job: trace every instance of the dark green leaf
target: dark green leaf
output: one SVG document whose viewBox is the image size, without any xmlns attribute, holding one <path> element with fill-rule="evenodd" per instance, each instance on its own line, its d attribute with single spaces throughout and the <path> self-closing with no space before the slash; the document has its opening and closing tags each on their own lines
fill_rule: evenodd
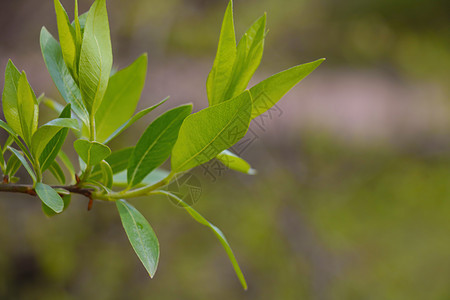
<svg viewBox="0 0 450 300">
<path fill-rule="evenodd" d="M 159 243 L 155 233 L 150 225 L 140 212 L 124 200 L 118 200 L 116 203 L 123 226 L 130 242 L 134 250 L 143 264 L 150 276 L 153 277 L 156 271 L 159 259 Z"/>
<path fill-rule="evenodd" d="M 0 127 L 2 128 L 9 133 L 10 136 L 16 143 L 26 155 L 30 160 L 31 158 L 31 154 L 25 146 L 21 141 L 14 130 L 6 123 L 2 120 L 0 120 Z"/>
<path fill-rule="evenodd" d="M 64 201 L 59 195 L 53 188 L 43 183 L 39 182 L 37 183 L 36 184 L 35 189 L 36 193 L 43 203 L 56 213 L 60 213 L 63 211 L 64 207 Z"/>
<path fill-rule="evenodd" d="M 177 139 L 180 128 L 183 121 L 192 111 L 192 105 L 183 105 L 168 111 L 159 117 L 149 125 L 135 147 L 128 164 L 128 183 L 132 186 L 138 184 L 152 171 L 162 164 L 168 158 Z"/>
<path fill-rule="evenodd" d="M 59 165 L 56 161 L 53 161 L 50 167 L 48 168 L 49 170 L 52 174 L 58 181 L 59 183 L 64 184 L 65 184 L 65 176 L 63 171 Z"/>
</svg>

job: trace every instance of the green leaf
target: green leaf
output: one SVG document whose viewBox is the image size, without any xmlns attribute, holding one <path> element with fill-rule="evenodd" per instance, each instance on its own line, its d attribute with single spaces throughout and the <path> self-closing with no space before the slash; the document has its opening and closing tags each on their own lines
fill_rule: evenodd
<svg viewBox="0 0 450 300">
<path fill-rule="evenodd" d="M 102 176 L 102 181 L 103 185 L 107 187 L 109 189 L 112 187 L 113 183 L 113 172 L 110 165 L 104 160 L 102 160 L 99 165 L 101 170 Z"/>
<path fill-rule="evenodd" d="M 44 184 L 45 183 L 37 182 L 35 188 L 36 193 L 43 203 L 56 213 L 60 213 L 63 211 L 64 207 L 64 201 L 54 189 L 48 185 Z"/>
<path fill-rule="evenodd" d="M 225 100 L 224 95 L 226 91 L 228 83 L 232 74 L 234 62 L 236 57 L 236 42 L 233 18 L 233 12 L 232 1 L 230 0 L 223 19 L 216 56 L 211 70 L 207 79 L 207 93 L 210 105 L 215 105 Z"/>
<path fill-rule="evenodd" d="M 106 140 L 113 132 L 132 117 L 140 98 L 145 81 L 147 69 L 147 54 L 143 54 L 132 64 L 126 68 L 119 71 L 110 77 L 106 92 L 102 102 L 95 116 L 96 122 L 97 140 L 101 142 Z"/>
<path fill-rule="evenodd" d="M 67 66 L 73 77 L 76 81 L 78 77 L 77 62 L 77 51 L 77 40 L 76 33 L 70 22 L 67 14 L 64 8 L 61 4 L 59 0 L 54 0 L 55 11 L 57 18 L 57 24 L 59 36 L 60 45 L 62 50 L 63 58 Z"/>
<path fill-rule="evenodd" d="M 181 127 L 177 141 L 173 149 L 172 154 L 171 163 L 173 172 L 180 172 L 185 171 L 202 164 L 214 158 L 221 152 L 231 147 L 245 135 L 248 129 L 252 107 L 250 95 L 248 90 L 237 97 L 214 106 L 209 107 L 187 117 Z"/>
<path fill-rule="evenodd" d="M 0 120 L 0 127 L 2 128 L 9 133 L 10 137 L 12 138 L 25 154 L 30 160 L 31 158 L 31 154 L 29 151 L 21 141 L 17 135 L 17 133 L 6 123 L 2 120 Z"/>
<path fill-rule="evenodd" d="M 218 156 L 217 154 L 217 159 L 223 163 L 226 167 L 246 174 L 252 175 L 256 174 L 256 170 L 252 169 L 249 163 L 247 162 L 243 159 L 228 150 L 223 150 Z"/>
<path fill-rule="evenodd" d="M 49 217 L 56 215 L 56 213 L 43 202 L 42 203 L 42 209 L 45 215 Z M 66 210 L 69 205 L 71 201 L 71 197 L 70 193 L 62 196 L 62 199 L 64 203 L 63 211 Z M 57 192 L 59 192 L 58 189 Z"/>
<path fill-rule="evenodd" d="M 132 153 L 134 149 L 134 147 L 129 147 L 116 151 L 112 152 L 105 160 L 110 166 L 112 170 L 112 173 L 115 174 L 127 169 L 128 163 Z M 94 169 L 91 174 L 91 178 L 96 179 L 100 176 L 102 171 L 101 170 L 99 165 L 98 165 L 94 167 Z M 125 183 L 126 181 L 126 175 L 125 177 Z"/>
<path fill-rule="evenodd" d="M 158 168 L 149 173 L 139 184 L 135 186 L 138 187 L 152 185 L 162 180 L 167 177 L 170 173 L 169 171 Z M 127 187 L 128 184 L 127 179 L 127 171 L 123 171 L 113 175 L 113 181 L 114 181 L 113 185 L 119 187 Z"/>
<path fill-rule="evenodd" d="M 64 151 L 60 150 L 57 155 L 66 168 L 69 172 L 71 177 L 71 181 L 75 179 L 75 170 L 73 165 L 69 158 L 65 153 Z"/>
<path fill-rule="evenodd" d="M 89 115 L 81 99 L 81 94 L 77 85 L 71 75 L 64 61 L 61 48 L 59 44 L 47 30 L 44 26 L 41 30 L 40 41 L 41 49 L 46 66 L 55 84 L 65 101 L 71 104 L 72 109 L 84 124 L 89 125 Z"/>
<path fill-rule="evenodd" d="M 59 165 L 56 161 L 53 161 L 50 167 L 49 166 L 49 170 L 52 174 L 58 181 L 59 183 L 64 184 L 65 184 L 65 176 L 63 171 Z"/>
<path fill-rule="evenodd" d="M 103 143 L 106 144 L 119 135 L 129 127 L 137 121 L 158 107 L 169 99 L 169 96 L 158 103 L 150 107 L 140 111 L 134 115 L 131 119 L 128 120 L 124 123 L 107 138 Z"/>
<path fill-rule="evenodd" d="M 4 158 L 3 151 L 2 147 L 0 145 L 0 167 L 2 171 L 3 174 L 6 174 L 6 162 Z"/>
<path fill-rule="evenodd" d="M 130 242 L 135 252 L 143 264 L 150 276 L 153 277 L 156 271 L 159 259 L 160 250 L 159 249 L 159 243 L 155 233 L 150 225 L 141 213 L 124 200 L 119 200 L 115 202 L 124 228 Z"/>
<path fill-rule="evenodd" d="M 293 87 L 320 65 L 325 59 L 321 59 L 308 63 L 296 66 L 271 76 L 251 88 L 250 91 L 253 103 L 252 120 L 268 110 L 274 105 Z"/>
<path fill-rule="evenodd" d="M 128 183 L 132 186 L 138 184 L 152 171 L 162 164 L 166 160 L 167 160 L 177 139 L 180 128 L 183 121 L 192 111 L 192 105 L 183 105 L 168 111 L 159 117 L 149 125 L 139 140 L 133 151 L 128 164 Z"/>
<path fill-rule="evenodd" d="M 2 95 L 2 100 L 3 110 L 6 121 L 16 134 L 23 136 L 22 131 L 21 124 L 19 116 L 19 112 L 17 94 L 18 82 L 21 75 L 20 73 L 11 60 L 8 60 L 5 72 L 5 80 L 4 87 Z"/>
<path fill-rule="evenodd" d="M 112 65 L 112 53 L 109 26 L 105 0 L 96 0 L 89 10 L 86 22 L 81 50 L 79 65 L 79 84 L 83 101 L 88 112 L 93 116 L 96 112 L 105 94 Z"/>
<path fill-rule="evenodd" d="M 83 139 L 79 139 L 74 142 L 74 147 L 76 151 L 82 160 L 88 165 L 92 165 L 92 166 L 97 164 L 111 154 L 111 150 L 107 146 L 102 144 L 98 142 L 93 142 Z"/>
<path fill-rule="evenodd" d="M 75 130 L 79 130 L 79 125 L 77 121 L 73 119 L 67 118 L 59 118 L 51 121 L 41 126 L 35 133 L 32 138 L 31 146 L 31 150 L 35 158 L 40 156 L 42 152 L 50 141 L 61 129 L 66 128 L 70 128 Z"/>
<path fill-rule="evenodd" d="M 174 195 L 169 192 L 161 190 L 152 192 L 155 194 L 163 194 L 169 196 L 180 204 L 197 222 L 210 228 L 219 240 L 226 252 L 238 278 L 240 282 L 244 289 L 247 289 L 247 284 L 243 274 L 241 270 L 234 254 L 226 238 L 220 229 L 211 223 L 200 214 L 181 199 L 175 195 Z"/>
<path fill-rule="evenodd" d="M 28 82 L 25 72 L 22 72 L 18 82 L 17 93 L 18 109 L 22 132 L 22 136 L 28 145 L 32 144 L 31 143 L 31 138 L 35 131 L 37 130 L 39 110 L 37 100 L 34 92 Z"/>
<path fill-rule="evenodd" d="M 5 174 L 9 176 L 10 178 L 16 174 L 22 164 L 16 155 L 11 155 L 6 165 L 6 169 Z"/>
<path fill-rule="evenodd" d="M 59 152 L 66 138 L 69 129 L 66 127 L 61 127 L 49 126 L 49 135 L 53 134 L 52 138 L 48 140 L 46 137 L 42 137 L 43 143 L 39 143 L 35 150 L 36 152 L 35 157 L 38 157 L 42 172 L 49 168 L 55 159 Z M 71 113 L 71 106 L 69 103 L 63 110 L 60 115 L 58 120 L 62 119 L 69 120 Z M 38 135 L 35 139 L 35 146 L 38 142 Z M 44 133 L 48 130 L 43 130 Z M 43 145 L 42 151 L 40 150 Z M 61 120 L 57 122 L 62 122 Z M 33 140 L 32 143 L 33 146 Z M 40 154 L 37 153 L 40 152 Z"/>
<path fill-rule="evenodd" d="M 36 176 L 33 169 L 29 164 L 28 162 L 22 154 L 22 153 L 15 149 L 9 146 L 8 145 L 8 149 L 18 158 L 21 163 L 25 168 L 29 174 L 33 181 L 34 184 L 37 180 Z"/>
<path fill-rule="evenodd" d="M 73 27 L 75 32 L 75 40 L 77 52 L 76 69 L 78 73 L 79 54 L 80 56 L 82 41 L 82 31 L 80 21 L 80 19 L 78 15 L 78 0 L 75 0 L 74 15 Z"/>
<path fill-rule="evenodd" d="M 247 87 L 250 80 L 257 69 L 258 68 L 262 58 L 264 46 L 266 18 L 266 13 L 255 22 L 254 22 L 241 39 L 237 48 L 237 54 L 230 82 L 229 81 L 228 89 L 223 98 L 222 101 L 230 99 L 242 93 Z"/>
</svg>

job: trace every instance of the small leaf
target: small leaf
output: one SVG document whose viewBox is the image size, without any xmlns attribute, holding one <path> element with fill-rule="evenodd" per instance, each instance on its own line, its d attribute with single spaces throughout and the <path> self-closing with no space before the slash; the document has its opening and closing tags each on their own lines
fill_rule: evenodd
<svg viewBox="0 0 450 300">
<path fill-rule="evenodd" d="M 124 200 L 118 200 L 116 203 L 122 223 L 129 240 L 135 252 L 143 264 L 150 276 L 153 277 L 156 271 L 159 259 L 160 250 L 159 249 L 159 243 L 155 233 L 150 225 L 141 213 Z"/>
<path fill-rule="evenodd" d="M 42 203 L 42 209 L 45 215 L 49 217 L 56 215 L 56 213 L 43 202 Z M 71 196 L 70 193 L 62 196 L 62 199 L 64 204 L 63 211 L 65 211 L 70 204 L 71 200 Z M 56 189 L 53 189 L 57 192 L 60 193 L 60 190 Z"/>
<path fill-rule="evenodd" d="M 64 60 L 67 66 L 73 77 L 76 81 L 78 77 L 77 62 L 77 40 L 76 33 L 74 29 L 71 25 L 67 14 L 64 8 L 61 4 L 59 0 L 54 0 L 55 11 L 57 18 L 57 24 L 59 36 L 59 39 L 61 47 Z"/>
<path fill-rule="evenodd" d="M 30 145 L 31 143 L 31 138 L 33 134 L 36 130 L 38 125 L 38 116 L 39 112 L 37 100 L 34 92 L 28 82 L 25 72 L 22 73 L 18 81 L 17 95 L 19 118 L 20 119 L 22 136 L 27 144 Z"/>
<path fill-rule="evenodd" d="M 134 147 L 129 147 L 116 151 L 112 152 L 105 160 L 110 166 L 112 170 L 112 173 L 115 174 L 127 169 L 128 163 L 132 153 L 134 149 Z M 97 178 L 98 174 L 99 176 L 101 172 L 100 166 L 96 166 L 93 171 L 91 177 L 93 178 Z"/>
<path fill-rule="evenodd" d="M 288 91 L 320 65 L 325 59 L 320 59 L 313 62 L 308 63 L 296 66 L 271 76 L 251 88 L 250 92 L 252 96 L 253 105 L 252 118 L 253 119 L 267 111 L 281 99 Z"/>
<path fill-rule="evenodd" d="M 7 162 L 5 174 L 10 178 L 16 174 L 22 164 L 16 155 L 11 155 Z"/>
<path fill-rule="evenodd" d="M 104 144 L 106 144 L 119 135 L 125 130 L 137 121 L 158 107 L 169 99 L 169 97 L 167 97 L 158 103 L 150 107 L 140 111 L 133 116 L 132 118 L 128 120 L 124 123 L 107 138 L 104 142 Z"/>
<path fill-rule="evenodd" d="M 71 177 L 71 181 L 75 179 L 75 171 L 74 167 L 72 163 L 64 151 L 60 150 L 57 155 L 66 168 L 69 172 Z"/>
<path fill-rule="evenodd" d="M 171 163 L 173 172 L 180 172 L 185 171 L 202 164 L 216 157 L 220 152 L 231 147 L 243 137 L 247 132 L 250 120 L 251 108 L 251 101 L 249 92 L 247 91 L 236 97 L 214 106 L 209 107 L 187 117 L 181 127 L 177 141 L 172 151 Z"/>
<path fill-rule="evenodd" d="M 105 140 L 117 129 L 125 122 L 129 120 L 133 115 L 140 97 L 145 82 L 147 69 L 147 54 L 143 54 L 134 62 L 126 68 L 119 71 L 110 77 L 106 92 L 102 102 L 95 116 L 96 122 L 97 140 L 101 142 Z"/>
<path fill-rule="evenodd" d="M 226 238 L 220 229 L 212 224 L 195 210 L 187 204 L 181 199 L 175 195 L 174 195 L 169 192 L 160 190 L 152 193 L 157 194 L 163 194 L 169 196 L 180 204 L 197 222 L 210 228 L 219 240 L 226 252 L 238 278 L 241 284 L 246 291 L 247 288 L 247 284 L 243 274 L 241 270 L 234 254 Z"/>
<path fill-rule="evenodd" d="M 40 41 L 41 49 L 46 66 L 55 84 L 65 101 L 71 104 L 71 108 L 84 124 L 89 125 L 89 115 L 81 99 L 81 94 L 77 85 L 71 75 L 64 61 L 61 48 L 59 44 L 47 30 L 44 26 L 41 30 Z"/>
<path fill-rule="evenodd" d="M 91 7 L 87 16 L 81 50 L 79 65 L 79 84 L 83 101 L 88 112 L 92 115 L 94 115 L 101 103 L 107 87 L 113 60 L 112 55 L 110 35 L 108 19 L 105 0 L 96 0 Z"/>
<path fill-rule="evenodd" d="M 34 182 L 36 182 L 37 181 L 36 176 L 33 169 L 32 168 L 29 164 L 28 162 L 22 154 L 22 153 L 15 149 L 9 146 L 8 145 L 8 149 L 18 158 L 21 163 L 25 168 Z"/>
<path fill-rule="evenodd" d="M 92 142 L 87 140 L 79 139 L 74 142 L 74 147 L 76 151 L 82 160 L 88 165 L 92 165 L 92 166 L 97 164 L 111 154 L 111 150 L 107 146 L 102 144 L 98 142 Z"/>
<path fill-rule="evenodd" d="M 159 117 L 153 122 L 148 127 L 142 135 L 134 149 L 129 161 L 128 168 L 128 181 L 131 187 L 139 183 L 152 171 L 162 164 L 168 158 L 177 139 L 180 128 L 183 121 L 192 111 L 192 105 L 183 105 L 168 111 Z"/>
<path fill-rule="evenodd" d="M 246 174 L 252 175 L 257 174 L 255 170 L 251 168 L 250 164 L 243 159 L 228 150 L 223 150 L 217 157 L 217 159 L 223 163 L 226 167 Z"/>
<path fill-rule="evenodd" d="M 230 0 L 223 19 L 216 56 L 211 70 L 207 79 L 207 93 L 210 105 L 212 106 L 225 100 L 224 95 L 226 91 L 228 83 L 231 77 L 236 56 L 236 42 L 234 26 L 232 1 Z"/>
<path fill-rule="evenodd" d="M 43 203 L 56 213 L 60 213 L 63 211 L 64 207 L 64 201 L 54 189 L 48 185 L 44 184 L 45 183 L 37 182 L 35 188 L 36 193 Z"/>
<path fill-rule="evenodd" d="M 56 161 L 53 161 L 50 167 L 48 168 L 49 170 L 52 174 L 58 181 L 59 183 L 64 184 L 65 184 L 65 176 L 63 171 L 59 165 Z"/>
<path fill-rule="evenodd" d="M 99 164 L 101 170 L 102 176 L 102 181 L 103 185 L 109 189 L 112 187 L 113 183 L 113 172 L 110 165 L 104 160 L 102 160 Z"/>
<path fill-rule="evenodd" d="M 11 60 L 9 60 L 6 67 L 5 74 L 5 80 L 4 87 L 2 95 L 2 100 L 3 110 L 6 121 L 13 130 L 17 135 L 23 136 L 22 131 L 19 115 L 18 101 L 17 96 L 17 92 L 18 82 L 21 75 L 20 73 Z"/>
</svg>

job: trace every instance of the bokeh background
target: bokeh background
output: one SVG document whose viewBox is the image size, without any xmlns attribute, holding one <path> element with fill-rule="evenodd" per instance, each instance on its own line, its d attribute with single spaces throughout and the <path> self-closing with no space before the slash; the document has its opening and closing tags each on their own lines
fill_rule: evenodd
<svg viewBox="0 0 450 300">
<path fill-rule="evenodd" d="M 161 244 L 160 266 L 155 278 L 150 280 L 128 242 L 113 204 L 95 203 L 92 211 L 86 212 L 86 199 L 75 197 L 66 213 L 52 218 L 45 217 L 35 197 L 0 194 L 0 299 L 450 299 L 450 84 L 450 2 L 446 0 L 367 0 L 363 1 L 309 0 L 234 0 L 235 19 L 238 38 L 257 17 L 267 11 L 269 29 L 264 57 L 254 82 L 294 65 L 324 57 L 328 60 L 286 96 L 275 109 L 255 121 L 242 155 L 259 171 L 255 177 L 220 169 L 216 163 L 193 171 L 203 190 L 194 207 L 225 232 L 248 279 L 249 291 L 242 290 L 222 248 L 211 232 L 195 222 L 182 210 L 163 197 L 136 199 L 133 203 L 147 218 L 157 233 Z M 193 102 L 196 111 L 207 106 L 205 82 L 214 57 L 226 0 L 109 0 L 108 5 L 113 43 L 115 68 L 123 68 L 144 52 L 149 52 L 149 72 L 139 108 L 150 106 L 169 94 L 171 98 L 164 107 L 137 124 L 111 146 L 116 149 L 135 143 L 139 135 L 157 114 L 179 103 Z M 36 93 L 61 100 L 44 66 L 39 47 L 39 31 L 44 24 L 53 34 L 57 33 L 52 1 L 2 0 L 0 4 L 0 65 L 5 66 L 8 58 L 25 71 Z M 81 11 L 86 11 L 92 1 L 80 0 Z M 72 0 L 63 0 L 63 4 L 72 16 Z M 43 114 L 53 118 L 52 111 L 41 108 Z M 73 153 L 70 142 L 70 136 L 66 151 Z"/>
</svg>

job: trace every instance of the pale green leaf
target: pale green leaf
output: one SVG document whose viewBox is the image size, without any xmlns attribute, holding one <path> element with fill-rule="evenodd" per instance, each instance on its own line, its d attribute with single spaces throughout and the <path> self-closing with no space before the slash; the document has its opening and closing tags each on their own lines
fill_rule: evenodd
<svg viewBox="0 0 450 300">
<path fill-rule="evenodd" d="M 142 54 L 136 61 L 126 68 L 119 71 L 110 77 L 106 92 L 102 102 L 95 116 L 96 122 L 97 140 L 101 142 L 105 141 L 113 132 L 132 117 L 140 98 L 145 81 L 147 69 L 147 54 Z"/>
<path fill-rule="evenodd" d="M 181 206 L 186 209 L 186 210 L 193 218 L 195 220 L 199 223 L 210 228 L 219 240 L 226 252 L 237 276 L 240 282 L 244 289 L 247 289 L 247 284 L 243 274 L 241 270 L 234 254 L 225 236 L 220 229 L 211 223 L 194 209 L 191 207 L 180 198 L 167 191 L 160 190 L 152 193 L 156 194 L 163 194 L 168 196 L 176 201 Z"/>
<path fill-rule="evenodd" d="M 41 200 L 46 206 L 52 210 L 57 213 L 61 213 L 63 211 L 64 207 L 64 202 L 63 200 L 55 190 L 51 187 L 43 183 L 39 182 L 37 183 L 36 184 L 35 189 L 36 193 Z"/>
<path fill-rule="evenodd" d="M 88 112 L 93 116 L 100 105 L 107 88 L 109 78 L 112 65 L 112 53 L 109 26 L 105 0 L 96 0 L 90 9 L 87 17 L 84 32 L 79 64 L 79 84 L 83 101 Z"/>
<path fill-rule="evenodd" d="M 253 104 L 252 119 L 264 113 L 272 107 L 292 88 L 321 64 L 326 59 L 321 59 L 308 63 L 296 66 L 271 76 L 251 88 L 250 91 L 252 98 Z"/>
<path fill-rule="evenodd" d="M 97 164 L 111 154 L 111 150 L 107 146 L 102 144 L 98 142 L 94 142 L 82 139 L 74 141 L 74 147 L 76 151 L 82 160 L 88 165 L 95 165 Z"/>
<path fill-rule="evenodd" d="M 233 8 L 232 1 L 230 0 L 223 19 L 216 56 L 211 70 L 208 76 L 206 85 L 207 87 L 207 94 L 210 105 L 215 105 L 225 100 L 224 97 L 227 90 L 227 87 L 232 74 L 234 62 L 236 57 L 236 42 L 233 17 Z"/>
<path fill-rule="evenodd" d="M 22 143 L 17 134 L 9 125 L 2 120 L 0 120 L 0 128 L 2 128 L 9 133 L 10 137 L 21 149 L 30 160 L 32 158 L 31 154 L 26 146 Z M 10 143 L 6 143 L 5 146 L 8 145 L 8 146 L 12 144 Z M 7 142 L 12 140 L 8 138 Z"/>
<path fill-rule="evenodd" d="M 255 170 L 251 168 L 250 164 L 243 159 L 228 150 L 223 150 L 216 158 L 224 164 L 227 168 L 247 174 L 252 175 L 256 174 Z"/>
<path fill-rule="evenodd" d="M 110 189 L 112 187 L 113 183 L 113 172 L 110 165 L 104 160 L 102 160 L 99 164 L 101 170 L 102 178 L 102 182 L 104 186 Z"/>
<path fill-rule="evenodd" d="M 153 277 L 156 271 L 158 264 L 160 251 L 159 248 L 159 243 L 156 235 L 152 228 L 143 215 L 131 205 L 124 200 L 117 200 L 116 203 L 119 214 L 124 228 L 130 242 L 135 252 L 143 264 L 150 276 Z"/>
<path fill-rule="evenodd" d="M 236 97 L 214 106 L 209 107 L 187 117 L 181 127 L 177 141 L 173 149 L 171 161 L 172 171 L 177 172 L 185 171 L 202 164 L 214 158 L 222 151 L 229 148 L 239 141 L 247 133 L 252 108 L 250 95 L 247 91 Z"/>
<path fill-rule="evenodd" d="M 19 115 L 19 110 L 18 105 L 17 94 L 18 82 L 21 75 L 20 73 L 11 60 L 8 60 L 5 72 L 5 78 L 4 87 L 2 95 L 2 100 L 3 110 L 6 121 L 13 130 L 17 135 L 23 136 Z"/>
<path fill-rule="evenodd" d="M 27 144 L 30 145 L 31 143 L 31 138 L 36 129 L 37 131 L 39 110 L 37 100 L 34 92 L 28 82 L 25 72 L 22 72 L 18 82 L 17 94 L 18 108 L 22 132 L 22 136 Z"/>
<path fill-rule="evenodd" d="M 128 168 L 128 181 L 131 187 L 138 184 L 152 171 L 162 164 L 168 158 L 177 139 L 180 128 L 183 121 L 192 111 L 192 105 L 183 105 L 168 111 L 159 117 L 153 122 L 148 127 L 142 135 L 134 149 L 129 161 Z"/>
</svg>

